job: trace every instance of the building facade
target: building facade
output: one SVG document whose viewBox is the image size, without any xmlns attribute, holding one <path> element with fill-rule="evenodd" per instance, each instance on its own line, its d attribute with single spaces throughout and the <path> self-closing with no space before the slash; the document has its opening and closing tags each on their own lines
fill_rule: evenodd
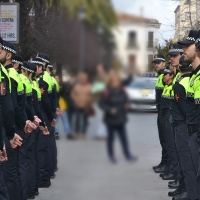
<svg viewBox="0 0 200 200">
<path fill-rule="evenodd" d="M 158 20 L 145 18 L 141 16 L 136 16 L 128 14 L 122 13 L 117 13 L 118 22 L 118 26 L 113 30 L 113 34 L 115 39 L 116 47 L 115 52 L 115 56 L 118 61 L 122 67 L 129 69 L 135 70 L 141 72 L 148 71 L 152 71 L 152 63 L 153 57 L 157 52 L 157 48 L 159 44 L 159 34 L 158 32 L 161 25 Z"/>
<path fill-rule="evenodd" d="M 200 0 L 180 0 L 180 2 L 175 11 L 175 37 L 173 37 L 177 40 L 178 40 L 182 39 L 187 36 L 189 31 L 192 29 L 200 29 Z"/>
</svg>

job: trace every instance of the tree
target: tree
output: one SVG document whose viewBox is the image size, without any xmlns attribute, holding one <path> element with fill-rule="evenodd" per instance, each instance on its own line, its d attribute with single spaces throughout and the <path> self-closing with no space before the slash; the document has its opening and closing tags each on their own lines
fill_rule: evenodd
<svg viewBox="0 0 200 200">
<path fill-rule="evenodd" d="M 166 63 L 170 62 L 169 61 L 169 57 L 168 54 L 170 45 L 175 43 L 176 42 L 172 39 L 168 39 L 170 40 L 165 40 L 165 44 L 163 46 L 159 46 L 158 50 L 158 54 L 162 54 L 165 58 L 166 59 Z"/>
<path fill-rule="evenodd" d="M 97 27 L 100 23 L 104 28 L 104 35 L 102 45 L 106 55 L 111 55 L 111 49 L 109 46 L 109 39 L 111 35 L 111 27 L 116 24 L 116 17 L 110 0 L 97 0 L 93 1 L 89 0 L 81 0 L 83 1 L 75 0 L 17 0 L 20 4 L 20 22 L 21 26 L 20 30 L 20 44 L 17 46 L 20 53 L 26 60 L 40 52 L 50 55 L 53 61 L 57 62 L 59 67 L 64 65 L 73 70 L 77 70 L 78 67 L 80 39 L 80 22 L 78 18 L 78 11 L 81 5 L 87 9 L 87 15 L 85 23 L 86 31 L 86 46 L 87 52 L 86 59 L 86 64 L 87 70 L 93 70 L 98 61 L 98 42 Z M 62 71 L 60 67 L 58 71 Z"/>
</svg>

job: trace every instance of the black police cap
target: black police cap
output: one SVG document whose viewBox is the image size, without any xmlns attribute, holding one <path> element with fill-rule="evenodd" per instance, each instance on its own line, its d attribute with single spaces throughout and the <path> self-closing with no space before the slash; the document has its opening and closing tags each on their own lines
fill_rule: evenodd
<svg viewBox="0 0 200 200">
<path fill-rule="evenodd" d="M 165 66 L 167 67 L 162 71 L 160 72 L 163 74 L 171 74 L 172 73 L 169 66 Z"/>
<path fill-rule="evenodd" d="M 32 73 L 34 73 L 36 70 L 36 65 L 35 64 L 28 61 L 24 61 L 23 64 L 23 66 L 21 68 Z"/>
<path fill-rule="evenodd" d="M 166 61 L 163 55 L 159 54 L 157 55 L 155 55 L 153 60 L 152 63 L 157 62 L 161 62 L 159 61 L 165 62 Z"/>
<path fill-rule="evenodd" d="M 53 68 L 53 62 L 52 64 L 51 60 L 47 66 L 49 68 Z"/>
<path fill-rule="evenodd" d="M 169 48 L 168 55 L 176 55 L 184 53 L 183 52 L 183 47 L 179 44 L 171 44 Z"/>
<path fill-rule="evenodd" d="M 198 31 L 196 30 L 190 30 L 190 31 L 187 38 L 185 40 L 181 41 L 178 42 L 178 44 L 182 45 L 186 45 L 195 44 L 196 38 L 197 40 L 197 35 Z"/>
<path fill-rule="evenodd" d="M 7 41 L 3 40 L 3 44 L 2 48 L 7 51 L 12 52 L 10 53 L 16 54 L 16 50 L 15 46 L 11 43 Z"/>
<path fill-rule="evenodd" d="M 49 63 L 50 62 L 50 58 L 46 55 L 42 53 L 40 53 L 35 57 L 38 58 L 43 62 Z"/>
<path fill-rule="evenodd" d="M 18 64 L 23 65 L 23 59 L 19 54 L 15 54 L 12 60 L 12 63 L 20 63 Z"/>
<path fill-rule="evenodd" d="M 197 40 L 196 38 L 195 45 L 198 50 L 200 47 L 200 31 L 198 31 L 197 36 Z"/>
<path fill-rule="evenodd" d="M 40 66 L 43 66 L 43 62 L 40 60 L 42 59 L 40 59 L 36 57 L 37 58 L 32 58 L 34 59 L 30 61 L 30 62 Z"/>
<path fill-rule="evenodd" d="M 179 61 L 179 66 L 180 70 L 185 69 L 191 69 L 192 68 L 192 64 L 191 63 L 184 60 L 184 56 L 182 56 Z"/>
</svg>

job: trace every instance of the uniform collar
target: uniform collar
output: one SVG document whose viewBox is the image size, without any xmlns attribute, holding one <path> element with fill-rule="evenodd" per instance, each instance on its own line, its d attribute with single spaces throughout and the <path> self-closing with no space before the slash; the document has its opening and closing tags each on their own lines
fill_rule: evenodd
<svg viewBox="0 0 200 200">
<path fill-rule="evenodd" d="M 13 65 L 11 64 L 5 66 L 6 69 L 13 68 Z"/>
<path fill-rule="evenodd" d="M 164 70 L 163 68 L 162 70 L 161 70 L 157 72 L 159 77 L 160 74 L 161 75 Z"/>
<path fill-rule="evenodd" d="M 37 78 L 44 74 L 44 72 L 41 72 L 38 76 L 37 74 Z"/>
<path fill-rule="evenodd" d="M 165 86 L 170 86 L 174 83 L 170 83 L 169 85 L 166 84 Z"/>
<path fill-rule="evenodd" d="M 200 69 L 200 64 L 193 72 L 192 74 L 197 74 L 197 73 Z"/>
<path fill-rule="evenodd" d="M 187 73 L 181 76 L 182 78 L 186 77 L 190 77 L 191 73 Z"/>
</svg>

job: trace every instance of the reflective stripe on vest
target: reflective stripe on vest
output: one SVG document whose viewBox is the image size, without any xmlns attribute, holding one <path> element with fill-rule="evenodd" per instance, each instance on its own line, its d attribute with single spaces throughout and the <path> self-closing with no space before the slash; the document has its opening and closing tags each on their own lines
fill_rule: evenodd
<svg viewBox="0 0 200 200">
<path fill-rule="evenodd" d="M 193 88 L 196 77 L 199 76 L 200 72 L 199 70 L 197 73 L 198 74 L 194 74 L 190 77 L 187 89 L 187 97 L 192 98 L 194 98 L 194 89 Z"/>
<path fill-rule="evenodd" d="M 24 94 L 24 88 L 23 83 L 20 76 L 17 71 L 13 68 L 9 68 L 8 71 L 9 77 L 13 79 L 17 82 L 17 91 L 18 95 L 20 95 Z"/>
<path fill-rule="evenodd" d="M 164 74 L 160 74 L 158 77 L 158 79 L 156 83 L 155 89 L 159 89 L 163 90 L 164 89 L 163 78 Z"/>
<path fill-rule="evenodd" d="M 31 82 L 25 75 L 21 74 L 20 75 L 20 76 L 24 85 L 25 85 L 25 92 L 26 96 L 31 96 L 32 94 L 32 86 Z"/>
<path fill-rule="evenodd" d="M 55 77 L 52 76 L 52 81 L 55 85 L 56 87 L 56 91 L 59 92 L 59 87 L 58 83 L 55 78 Z"/>
<path fill-rule="evenodd" d="M 38 102 L 39 101 L 41 101 L 41 91 L 37 82 L 36 81 L 32 81 L 32 87 L 37 93 Z"/>
<path fill-rule="evenodd" d="M 174 99 L 174 96 L 172 90 L 172 85 L 165 85 L 162 95 L 163 98 L 172 99 Z"/>
<path fill-rule="evenodd" d="M 48 84 L 48 91 L 47 89 L 48 93 L 52 93 L 52 87 L 53 83 L 52 85 L 52 79 L 50 75 L 47 71 L 44 71 L 43 80 L 44 81 Z"/>
<path fill-rule="evenodd" d="M 180 78 L 181 74 L 179 71 L 174 78 L 172 84 L 175 84 L 178 79 Z"/>
</svg>

